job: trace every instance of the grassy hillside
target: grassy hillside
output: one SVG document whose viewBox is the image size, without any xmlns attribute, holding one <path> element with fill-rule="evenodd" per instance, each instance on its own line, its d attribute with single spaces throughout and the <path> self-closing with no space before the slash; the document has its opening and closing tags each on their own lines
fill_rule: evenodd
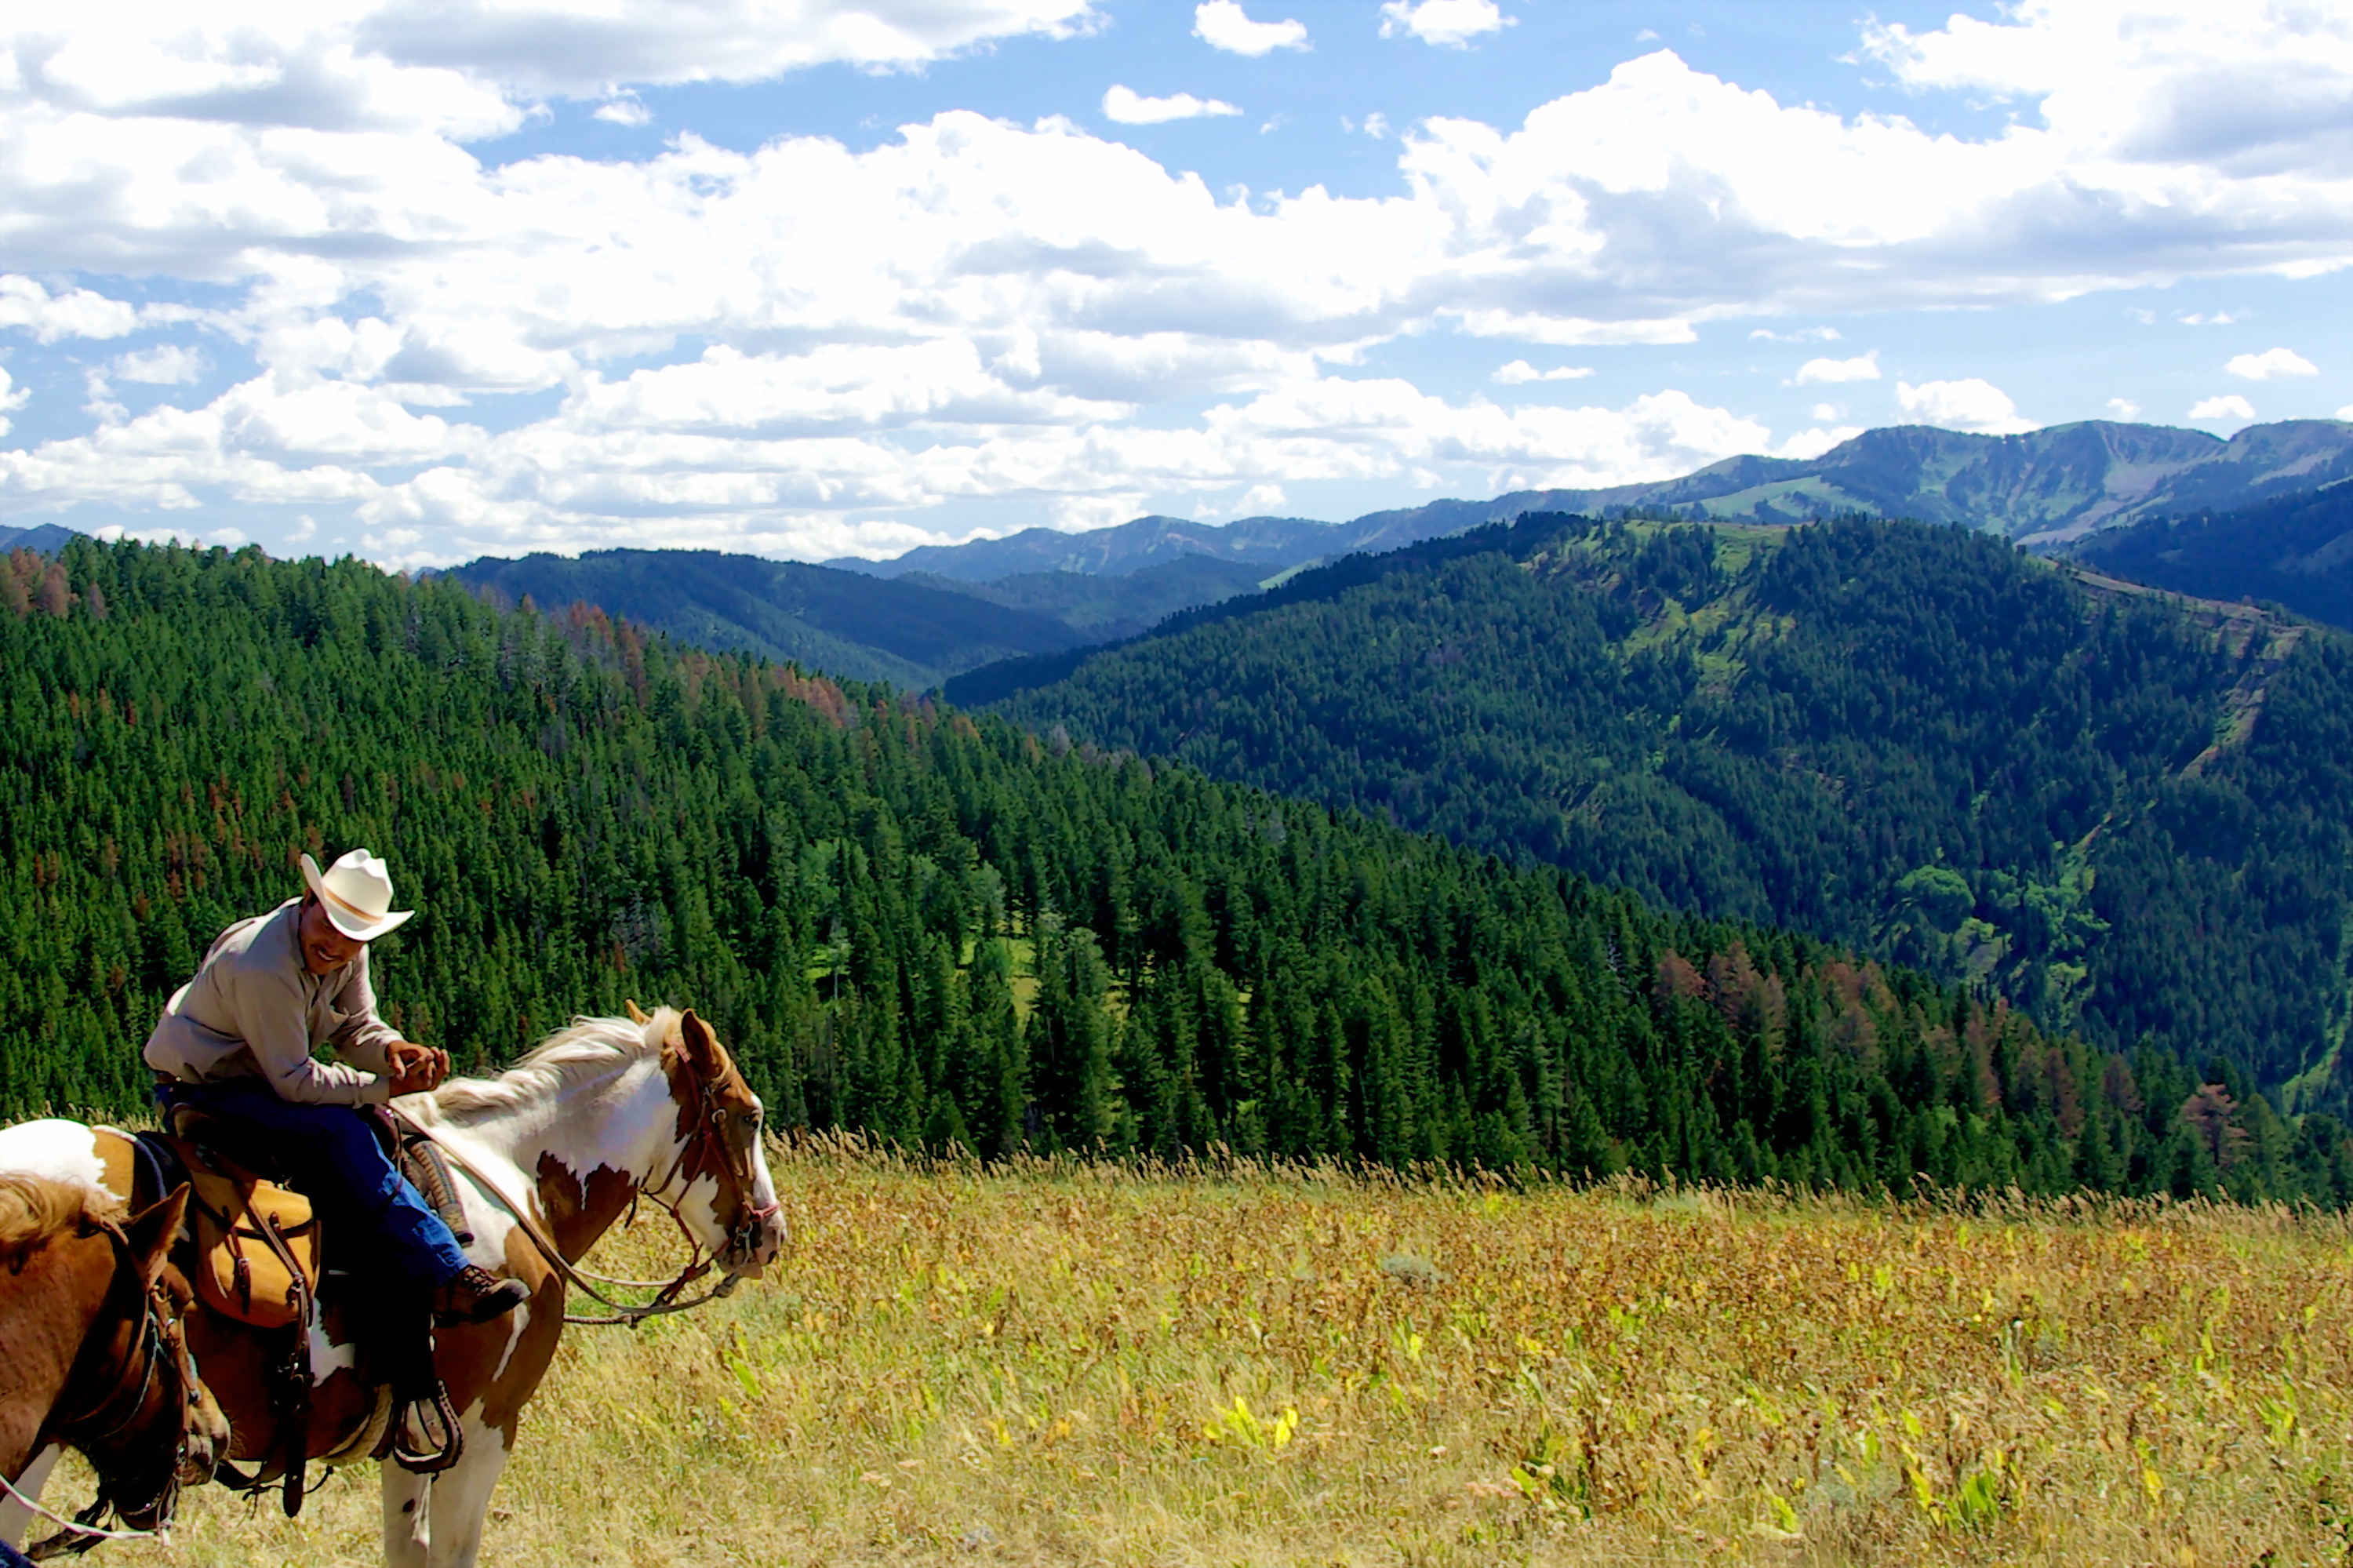
<svg viewBox="0 0 2353 1568">
<path fill-rule="evenodd" d="M 2317 491 L 2303 493 L 2235 511 L 2158 519 L 2091 537 L 2073 553 L 2086 567 L 2150 586 L 2207 599 L 2269 602 L 2353 631 L 2353 481 L 2341 481 Z"/>
<path fill-rule="evenodd" d="M 783 1127 L 853 1128 L 936 1148 L 1243 1152 L 1846 1186 L 2090 1187 L 2353 1201 L 2343 1127 L 2323 1116 L 2291 1123 L 2230 1075 L 2209 1081 L 2160 1053 L 2089 1050 L 1983 998 L 1788 933 L 1668 916 L 1546 868 L 1514 870 L 1431 839 L 1086 747 L 1043 747 L 1004 724 L 750 660 L 679 649 L 586 613 L 498 612 L 454 583 L 404 584 L 361 566 L 79 543 L 33 580 L 0 573 L 0 1113 L 142 1103 L 137 1044 L 216 930 L 299 888 L 294 856 L 367 843 L 423 914 L 379 948 L 378 981 L 394 1023 L 475 1064 L 501 1060 L 578 1011 L 616 1011 L 623 995 L 697 1005 L 733 1044 Z"/>
<path fill-rule="evenodd" d="M 2331 1067 L 2346 1033 L 2353 853 L 2353 644 L 2263 614 L 2093 591 L 1985 537 L 1910 524 L 1848 523 L 1789 531 L 1531 520 L 1294 579 L 1269 600 L 1198 612 L 1186 629 L 1070 662 L 1069 678 L 1008 697 L 1002 710 L 1042 732 L 1186 760 L 1219 776 L 1348 805 L 1488 850 L 1565 867 L 1721 916 L 1780 922 L 2000 991 L 2046 1022 L 2116 1049 L 2154 1042 L 2197 1064 L 2221 1055 L 2274 1086 L 2297 1078 L 2304 1103 L 2344 1103 Z M 997 672 L 981 671 L 950 689 L 978 695 Z"/>
<path fill-rule="evenodd" d="M 493 1503 L 484 1560 L 531 1568 L 720 1563 L 1251 1563 L 1378 1568 L 1688 1563 L 1822 1564 L 2334 1563 L 2346 1555 L 2353 1422 L 2353 1297 L 2343 1288 L 2344 1224 L 2204 1208 L 1894 1210 L 1698 1192 L 1495 1192 L 1238 1170 L 1182 1179 L 1096 1168 L 930 1172 L 805 1148 L 776 1163 L 793 1243 L 770 1279 L 702 1314 L 628 1332 L 571 1330 Z M 128 1558 L 221 1567 L 375 1562 L 375 1478 L 366 1467 L 315 1493 L 298 1521 L 211 1489 L 186 1503 L 171 1551 L 110 1546 Z M 625 1275 L 667 1273 L 636 1237 L 593 1259 Z"/>
</svg>

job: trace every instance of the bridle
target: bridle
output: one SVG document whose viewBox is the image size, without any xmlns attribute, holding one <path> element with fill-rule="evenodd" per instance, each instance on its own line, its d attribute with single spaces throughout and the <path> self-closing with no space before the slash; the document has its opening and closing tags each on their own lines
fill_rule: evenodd
<svg viewBox="0 0 2353 1568">
<path fill-rule="evenodd" d="M 139 1287 L 143 1266 L 118 1221 L 84 1219 L 79 1234 L 85 1239 L 100 1233 L 108 1238 L 116 1264 L 108 1297 L 128 1277 L 138 1290 L 141 1322 L 104 1393 L 89 1412 L 44 1424 L 45 1437 L 64 1440 L 90 1456 L 101 1479 L 97 1499 L 62 1532 L 37 1544 L 29 1554 L 37 1560 L 64 1552 L 81 1552 L 107 1539 L 160 1533 L 167 1529 L 191 1450 L 191 1415 L 202 1401 L 202 1387 L 192 1354 L 186 1348 L 183 1309 L 162 1279 Z M 100 1461 L 95 1451 L 123 1435 L 149 1407 L 159 1376 L 170 1383 L 170 1399 L 179 1416 L 178 1444 L 153 1497 L 130 1503 L 114 1494 L 117 1484 L 111 1467 Z M 110 1531 L 93 1528 L 109 1507 L 121 1515 L 153 1520 L 150 1531 Z"/>
<path fill-rule="evenodd" d="M 729 1117 L 738 1115 L 720 1101 L 718 1087 L 710 1077 L 695 1075 L 696 1105 L 689 1133 L 664 1178 L 639 1190 L 670 1213 L 698 1254 L 702 1247 L 686 1226 L 678 1206 L 696 1178 L 707 1172 L 734 1193 L 736 1222 L 727 1229 L 721 1251 L 674 1284 L 681 1286 L 706 1272 L 714 1261 L 748 1258 L 756 1245 L 759 1229 L 781 1210 L 780 1199 L 755 1206 L 732 1155 L 726 1130 Z M 674 1202 L 664 1198 L 683 1173 L 687 1182 Z M 750 1139 L 755 1147 L 761 1123 L 755 1116 L 751 1120 Z"/>
</svg>

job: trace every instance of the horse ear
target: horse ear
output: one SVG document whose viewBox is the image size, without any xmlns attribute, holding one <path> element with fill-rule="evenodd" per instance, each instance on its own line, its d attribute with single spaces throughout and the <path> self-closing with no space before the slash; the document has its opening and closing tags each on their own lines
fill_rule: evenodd
<svg viewBox="0 0 2353 1568">
<path fill-rule="evenodd" d="M 681 1020 L 682 1035 L 691 1058 L 699 1062 L 708 1071 L 716 1069 L 721 1054 L 715 1035 L 706 1023 L 691 1009 L 683 1013 Z"/>
<path fill-rule="evenodd" d="M 151 1288 L 159 1277 L 181 1227 L 190 1190 L 185 1184 L 132 1218 L 125 1230 L 130 1251 L 138 1263 L 142 1283 Z"/>
<path fill-rule="evenodd" d="M 625 1007 L 631 1021 L 641 1025 L 650 1022 L 649 1015 L 644 1012 L 633 999 L 625 999 Z"/>
</svg>

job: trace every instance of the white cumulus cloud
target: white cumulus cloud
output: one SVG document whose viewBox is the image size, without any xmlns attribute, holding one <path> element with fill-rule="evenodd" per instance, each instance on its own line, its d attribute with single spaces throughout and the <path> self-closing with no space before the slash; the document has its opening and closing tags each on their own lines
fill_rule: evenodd
<svg viewBox="0 0 2353 1568">
<path fill-rule="evenodd" d="M 117 356 L 108 366 L 113 379 L 156 385 L 180 385 L 199 381 L 210 367 L 202 354 L 192 347 L 168 344 Z"/>
<path fill-rule="evenodd" d="M 1786 439 L 1773 454 L 1786 459 L 1810 460 L 1862 433 L 1863 427 L 1845 426 L 1833 429 L 1812 428 L 1797 433 Z"/>
<path fill-rule="evenodd" d="M 1504 16 L 1494 0 L 1388 0 L 1381 7 L 1380 35 L 1385 37 L 1406 34 L 1435 46 L 1465 48 L 1471 38 L 1513 25 L 1512 19 Z"/>
<path fill-rule="evenodd" d="M 1840 340 L 1841 334 L 1835 328 L 1825 324 L 1786 333 L 1762 327 L 1751 330 L 1749 336 L 1753 341 L 1757 339 L 1791 343 L 1825 342 Z"/>
<path fill-rule="evenodd" d="M 2224 421 L 2252 421 L 2255 417 L 2255 409 L 2244 397 L 2235 394 L 2211 396 L 2198 402 L 2189 411 L 2187 417 L 2198 420 Z"/>
<path fill-rule="evenodd" d="M 1492 379 L 1502 385 L 1519 385 L 1546 381 L 1563 381 L 1588 377 L 1596 373 L 1592 366 L 1562 366 L 1540 372 L 1525 359 L 1517 359 L 1507 363 L 1493 372 Z"/>
<path fill-rule="evenodd" d="M 7 435 L 12 428 L 12 422 L 6 418 L 7 414 L 24 406 L 30 398 L 30 388 L 16 388 L 12 391 L 13 381 L 5 366 L 0 366 L 0 438 Z"/>
<path fill-rule="evenodd" d="M 600 121 L 629 127 L 640 127 L 651 123 L 652 111 L 633 94 L 625 93 L 615 96 L 598 106 L 593 112 L 593 117 Z"/>
<path fill-rule="evenodd" d="M 1794 384 L 1839 383 L 1877 380 L 1882 376 L 1877 363 L 1877 351 L 1873 350 L 1863 355 L 1844 359 L 1820 357 L 1809 360 L 1800 366 L 1793 377 Z"/>
<path fill-rule="evenodd" d="M 1901 381 L 1897 383 L 1898 402 L 1906 417 L 1928 425 L 1978 433 L 2008 434 L 2033 429 L 2031 422 L 2020 418 L 2010 397 L 1979 377 L 1946 381 L 1933 381 L 1915 387 Z"/>
<path fill-rule="evenodd" d="M 1310 48 L 1308 27 L 1293 18 L 1262 23 L 1250 18 L 1238 0 L 1203 0 L 1195 12 L 1195 34 L 1213 48 L 1251 58 L 1261 57 L 1277 48 Z"/>
<path fill-rule="evenodd" d="M 52 295 L 39 281 L 23 275 L 0 275 L 0 326 L 27 329 L 38 343 L 48 344 L 69 337 L 109 338 L 124 335 L 136 329 L 139 314 L 133 306 L 79 287 Z"/>
<path fill-rule="evenodd" d="M 1915 35 L 1901 25 L 1868 25 L 1864 48 L 1908 86 L 1973 91 L 2014 100 L 2037 99 L 2050 133 L 2123 162 L 2153 164 L 2184 161 L 2256 176 L 2295 165 L 2324 126 L 2353 120 L 2353 16 L 2338 5 L 2303 4 L 2221 5 L 2189 0 L 2022 0 L 1996 22 L 1955 14 L 1939 31 Z"/>
<path fill-rule="evenodd" d="M 2227 373 L 2243 378 L 2260 381 L 2283 376 L 2307 376 L 2319 375 L 2317 366 L 2295 353 L 2284 347 L 2274 347 L 2261 354 L 2246 353 L 2232 357 L 2223 367 Z"/>
<path fill-rule="evenodd" d="M 1029 125 L 948 111 L 861 147 L 786 133 L 741 151 L 676 132 L 636 157 L 499 156 L 475 143 L 526 124 L 551 96 L 609 107 L 665 83 L 763 80 L 817 63 L 903 70 L 999 39 L 1082 32 L 1103 19 L 1084 0 L 721 0 L 688 8 L 636 0 L 355 0 L 276 9 L 227 0 L 219 7 L 0 11 L 0 344 L 65 344 L 194 319 L 252 360 L 252 376 L 195 409 L 93 410 L 90 428 L 0 454 L 0 506 L 188 509 L 227 503 L 304 506 L 404 562 L 628 541 L 871 555 L 926 540 L 925 511 L 985 500 L 1075 523 L 1114 519 L 1119 509 L 1341 478 L 1473 488 L 1487 477 L 1609 483 L 1837 437 L 1837 408 L 1791 437 L 1670 388 L 1610 408 L 1502 408 L 1348 375 L 1382 344 L 1431 331 L 1501 340 L 1490 360 L 1581 345 L 1692 344 L 1703 325 L 2034 302 L 2172 280 L 2353 265 L 2353 167 L 2342 154 L 2353 21 L 2337 10 L 2137 1 L 2131 12 L 2033 3 L 1920 33 L 1873 27 L 1865 47 L 1900 81 L 2008 100 L 2016 111 L 1994 129 L 1931 133 L 1902 117 L 1788 104 L 1654 48 L 1507 124 L 1439 116 L 1358 151 L 1396 162 L 1384 189 L 1236 196 L 1061 118 Z M 1898 388 L 1907 416 L 1973 429 L 2019 427 L 2010 399 L 1979 381 Z M 1500 8 L 1392 5 L 1391 34 L 1456 42 L 1493 34 Z M 118 300 L 120 276 L 208 301 L 201 312 Z M 513 429 L 468 409 L 510 393 L 543 397 Z M 1835 342 L 1832 329 L 1758 327 L 1767 341 Z M 1203 38 L 1238 16 L 1208 5 L 1194 11 Z"/>
<path fill-rule="evenodd" d="M 1101 109 L 1109 119 L 1125 124 L 1150 124 L 1193 118 L 1235 116 L 1243 112 L 1239 107 L 1216 99 L 1203 100 L 1183 92 L 1166 97 L 1142 96 L 1124 85 L 1115 84 L 1105 92 Z"/>
</svg>

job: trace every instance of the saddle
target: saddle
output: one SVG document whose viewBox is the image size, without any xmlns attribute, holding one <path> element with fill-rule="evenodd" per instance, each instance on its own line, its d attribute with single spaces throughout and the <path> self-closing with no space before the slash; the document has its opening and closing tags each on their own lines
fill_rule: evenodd
<svg viewBox="0 0 2353 1568">
<path fill-rule="evenodd" d="M 309 1197 L 284 1183 L 268 1151 L 239 1128 L 187 1105 L 170 1111 L 165 1133 L 139 1133 L 137 1141 L 164 1191 L 185 1178 L 192 1189 L 189 1215 L 195 1253 L 191 1277 L 198 1296 L 208 1307 L 238 1322 L 284 1335 L 273 1374 L 270 1404 L 284 1434 L 283 1457 L 244 1483 L 257 1488 L 282 1474 L 287 1514 L 300 1510 L 307 1454 L 310 1394 L 308 1330 L 322 1281 L 323 1228 Z M 355 1293 L 344 1299 L 379 1374 L 370 1380 L 389 1390 L 424 1437 L 406 1442 L 401 1418 L 387 1419 L 366 1447 L 423 1474 L 454 1466 L 463 1450 L 456 1414 L 434 1369 L 428 1325 L 406 1321 L 390 1304 Z M 429 1137 L 379 1107 L 371 1122 L 389 1158 L 465 1246 L 473 1240 L 447 1160 Z M 223 1478 L 237 1486 L 236 1473 L 222 1466 Z"/>
<path fill-rule="evenodd" d="M 248 1148 L 234 1129 L 195 1107 L 182 1106 L 171 1112 L 169 1132 L 142 1137 L 190 1182 L 197 1256 L 196 1288 L 207 1305 L 238 1321 L 263 1330 L 307 1320 L 309 1302 L 318 1289 L 322 1235 L 310 1199 L 281 1181 L 263 1151 Z M 385 1112 L 372 1120 L 379 1140 L 396 1165 L 465 1246 L 473 1240 L 445 1155 L 422 1131 Z"/>
<path fill-rule="evenodd" d="M 189 1215 L 195 1236 L 196 1265 L 193 1279 L 199 1298 L 216 1311 L 257 1329 L 274 1330 L 307 1323 L 320 1278 L 321 1230 L 308 1197 L 261 1178 L 188 1139 L 173 1139 L 171 1151 L 185 1173 L 191 1191 Z"/>
</svg>

